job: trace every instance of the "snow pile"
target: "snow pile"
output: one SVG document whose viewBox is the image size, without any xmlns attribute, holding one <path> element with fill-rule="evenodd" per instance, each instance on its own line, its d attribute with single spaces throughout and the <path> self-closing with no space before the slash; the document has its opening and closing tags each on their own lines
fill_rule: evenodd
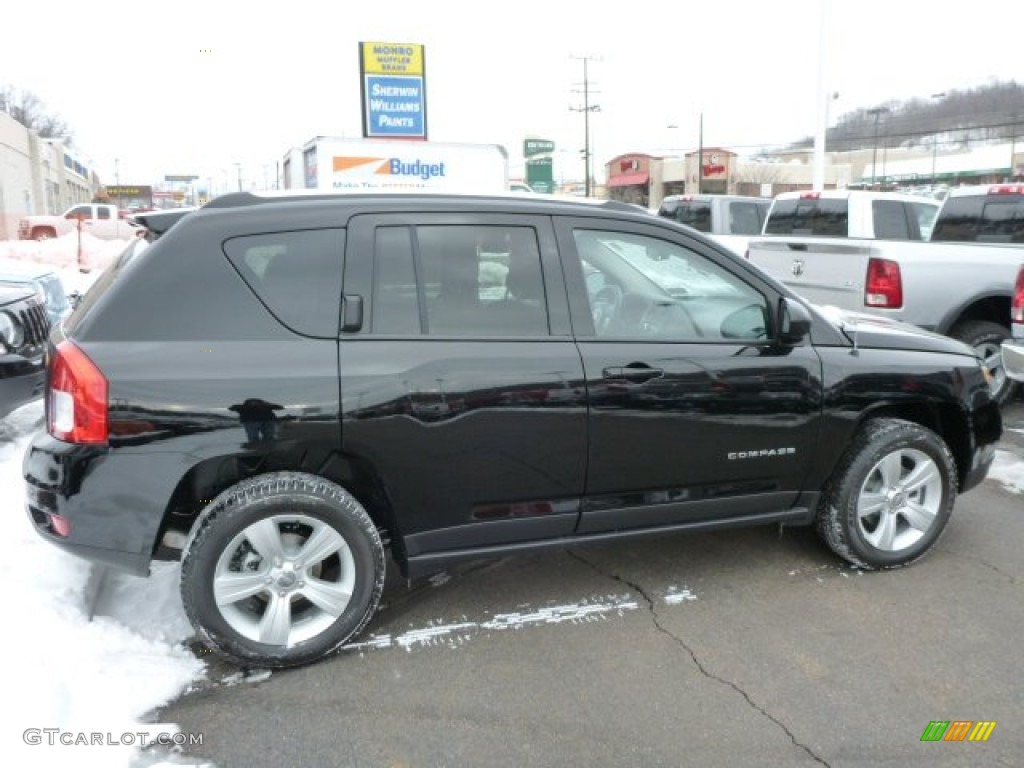
<svg viewBox="0 0 1024 768">
<path fill-rule="evenodd" d="M 84 269 L 90 271 L 102 271 L 130 244 L 131 240 L 105 240 L 97 238 L 89 233 L 81 233 L 81 254 L 79 258 L 78 232 L 52 239 L 41 241 L 0 241 L 0 257 L 47 264 L 63 269 Z"/>
<path fill-rule="evenodd" d="M 0 742 L 0 765 L 128 766 L 138 753 L 139 732 L 173 732 L 174 728 L 139 722 L 146 714 L 170 701 L 203 675 L 205 665 L 181 644 L 191 633 L 177 594 L 176 566 L 163 568 L 150 579 L 109 575 L 97 608 L 112 615 L 91 617 L 87 590 L 94 567 L 44 541 L 34 529 L 25 511 L 21 459 L 32 432 L 42 424 L 42 405 L 34 402 L 0 422 L 0 430 L 9 441 L 0 444 L 0 515 L 7 521 L 5 555 L 0 561 L 0 579 L 7 587 L 6 630 L 0 638 L 0 652 L 7 661 L 7 705 Z M 98 733 L 102 743 L 85 746 Z M 78 746 L 61 745 L 61 739 L 78 742 Z M 51 735 L 42 729 L 60 729 Z"/>
</svg>

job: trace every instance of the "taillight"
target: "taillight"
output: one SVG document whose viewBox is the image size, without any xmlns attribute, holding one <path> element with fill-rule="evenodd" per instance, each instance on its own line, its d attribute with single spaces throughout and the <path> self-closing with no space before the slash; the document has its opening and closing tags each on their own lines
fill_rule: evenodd
<svg viewBox="0 0 1024 768">
<path fill-rule="evenodd" d="M 898 263 L 891 260 L 878 258 L 871 258 L 868 263 L 864 302 L 866 306 L 880 308 L 897 309 L 902 307 L 903 302 L 902 285 L 900 269 Z"/>
<path fill-rule="evenodd" d="M 988 193 L 993 195 L 1010 194 L 1024 194 L 1024 185 L 994 185 L 989 188 Z"/>
<path fill-rule="evenodd" d="M 820 193 L 816 192 L 806 192 L 799 195 L 800 199 L 811 200 L 816 200 L 820 199 Z"/>
<path fill-rule="evenodd" d="M 1021 266 L 1018 271 L 1013 296 L 1011 310 L 1011 323 L 1024 323 L 1024 266 Z"/>
<path fill-rule="evenodd" d="M 57 439 L 78 444 L 105 444 L 108 439 L 108 387 L 106 379 L 100 370 L 85 353 L 70 341 L 66 340 L 57 345 L 51 366 L 48 396 L 48 433 Z"/>
</svg>

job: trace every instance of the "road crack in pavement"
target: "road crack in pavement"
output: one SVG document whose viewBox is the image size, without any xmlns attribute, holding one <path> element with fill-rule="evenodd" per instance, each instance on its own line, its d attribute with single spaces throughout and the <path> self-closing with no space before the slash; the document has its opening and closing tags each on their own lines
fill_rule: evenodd
<svg viewBox="0 0 1024 768">
<path fill-rule="evenodd" d="M 1006 579 L 1012 584 L 1019 584 L 1019 579 L 1015 576 L 1004 571 L 1000 567 L 986 561 L 986 560 L 961 552 L 942 548 L 941 552 L 955 558 L 959 558 L 986 567 Z"/>
<path fill-rule="evenodd" d="M 696 653 L 683 639 L 673 633 L 661 624 L 654 601 L 643 587 L 617 574 L 604 569 L 571 550 L 567 550 L 568 555 L 601 575 L 621 583 L 639 594 L 647 604 L 652 618 L 652 622 L 657 630 L 668 637 L 685 650 L 700 673 L 709 679 L 734 690 L 746 701 L 749 706 L 780 728 L 791 740 L 794 745 L 807 753 L 814 761 L 827 768 L 831 768 L 830 764 L 818 755 L 809 747 L 798 740 L 793 732 L 780 720 L 758 705 L 744 689 L 734 682 L 713 673 L 701 662 Z"/>
</svg>

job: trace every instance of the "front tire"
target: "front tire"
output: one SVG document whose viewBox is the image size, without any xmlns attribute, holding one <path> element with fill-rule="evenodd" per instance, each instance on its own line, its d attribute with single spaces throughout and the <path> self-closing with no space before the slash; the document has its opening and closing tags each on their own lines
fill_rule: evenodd
<svg viewBox="0 0 1024 768">
<path fill-rule="evenodd" d="M 818 531 L 834 552 L 855 565 L 867 569 L 893 568 L 906 565 L 923 556 L 939 538 L 951 514 L 958 486 L 954 461 L 946 444 L 936 433 L 915 423 L 894 419 L 876 419 L 865 423 L 842 459 L 823 497 L 817 520 Z"/>
<path fill-rule="evenodd" d="M 213 650 L 244 667 L 285 668 L 313 662 L 334 651 L 360 631 L 371 618 L 383 590 L 385 571 L 383 546 L 373 522 L 358 501 L 338 485 L 315 476 L 296 472 L 277 472 L 244 480 L 217 497 L 203 514 L 184 550 L 180 587 L 185 612 L 201 639 Z"/>
<path fill-rule="evenodd" d="M 1018 384 L 1007 376 L 1002 360 L 1001 342 L 1011 337 L 1009 330 L 995 322 L 974 320 L 960 323 L 950 332 L 950 336 L 964 342 L 973 349 L 989 370 L 993 378 L 993 382 L 990 387 L 993 399 L 1001 406 L 1010 400 L 1018 389 Z"/>
</svg>

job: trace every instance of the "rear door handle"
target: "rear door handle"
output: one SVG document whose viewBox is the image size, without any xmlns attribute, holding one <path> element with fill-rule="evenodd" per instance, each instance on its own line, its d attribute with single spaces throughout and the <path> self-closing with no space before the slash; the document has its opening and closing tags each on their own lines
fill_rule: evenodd
<svg viewBox="0 0 1024 768">
<path fill-rule="evenodd" d="M 641 363 L 633 363 L 628 366 L 622 367 L 607 367 L 602 370 L 603 377 L 610 380 L 623 379 L 634 381 L 643 382 L 664 376 L 664 370 L 659 368 L 654 368 Z"/>
</svg>

